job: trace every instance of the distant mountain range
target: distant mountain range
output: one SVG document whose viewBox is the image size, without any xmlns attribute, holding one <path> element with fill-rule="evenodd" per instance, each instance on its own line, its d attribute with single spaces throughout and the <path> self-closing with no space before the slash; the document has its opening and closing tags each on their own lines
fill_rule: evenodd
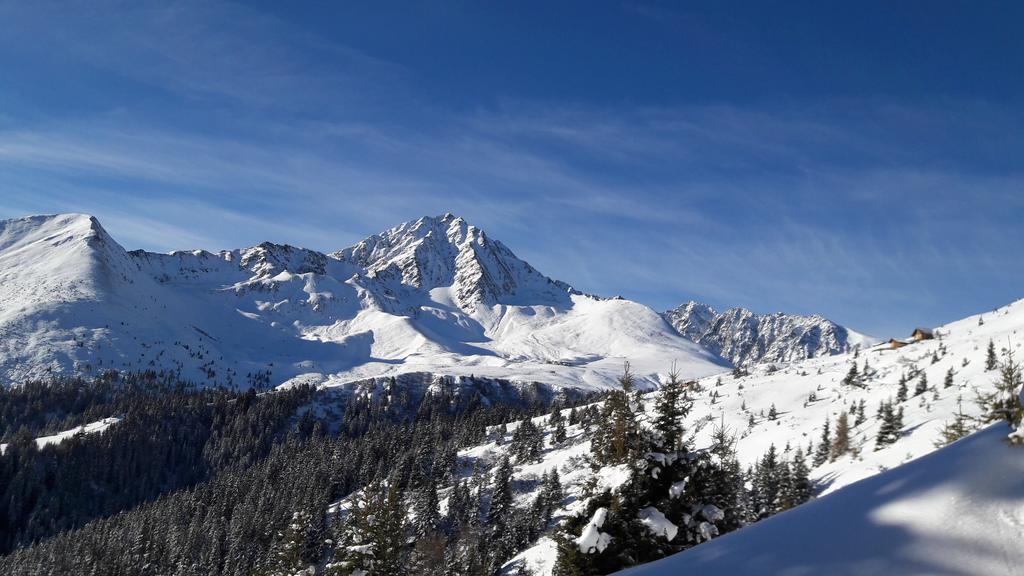
<svg viewBox="0 0 1024 576">
<path fill-rule="evenodd" d="M 805 316 L 780 313 L 760 315 L 743 308 L 732 308 L 720 313 L 707 304 L 691 301 L 665 313 L 665 318 L 682 335 L 738 366 L 746 366 L 763 362 L 792 362 L 825 355 L 833 355 L 851 351 L 858 346 L 864 347 L 873 344 L 876 340 L 835 323 L 819 315 Z"/>
<path fill-rule="evenodd" d="M 253 247 L 213 253 L 201 250 L 160 253 L 124 250 L 92 216 L 78 214 L 24 217 L 0 222 L 0 379 L 7 384 L 52 374 L 120 369 L 169 369 L 201 382 L 233 385 L 340 382 L 413 372 L 482 377 L 583 388 L 611 386 L 627 359 L 642 382 L 652 383 L 675 362 L 686 377 L 699 377 L 727 369 L 730 364 L 793 360 L 845 351 L 864 337 L 819 317 L 757 316 L 739 308 L 720 315 L 706 305 L 691 303 L 662 315 L 635 301 L 594 297 L 542 274 L 482 230 L 451 214 L 417 219 L 369 237 L 355 245 L 329 254 L 268 241 Z"/>
</svg>

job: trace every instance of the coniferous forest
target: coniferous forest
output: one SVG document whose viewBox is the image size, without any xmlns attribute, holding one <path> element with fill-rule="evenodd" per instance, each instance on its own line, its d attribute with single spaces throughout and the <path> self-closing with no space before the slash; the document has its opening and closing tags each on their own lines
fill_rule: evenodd
<svg viewBox="0 0 1024 576">
<path fill-rule="evenodd" d="M 383 397 L 359 395 L 325 397 L 309 386 L 262 392 L 200 388 L 163 373 L 107 373 L 97 378 L 39 381 L 0 391 L 4 454 L 0 461 L 0 488 L 5 506 L 0 517 L 0 572 L 7 574 L 233 574 L 498 574 L 509 559 L 543 535 L 557 542 L 555 574 L 600 574 L 663 557 L 807 500 L 812 494 L 802 451 L 785 458 L 773 448 L 750 471 L 740 469 L 728 430 L 716 429 L 714 446 L 692 447 L 688 433 L 691 385 L 674 377 L 656 393 L 639 394 L 627 369 L 618 390 L 600 396 L 554 397 L 554 405 L 527 394 L 490 403 L 481 393 L 444 389 L 419 396 L 397 389 Z M 595 473 L 613 467 L 628 471 L 629 481 L 615 491 L 589 487 L 587 510 L 567 518 L 553 518 L 566 499 L 556 467 L 529 483 L 513 480 L 513 466 L 539 462 L 544 451 L 566 442 L 567 428 L 592 446 L 584 461 Z M 40 448 L 33 439 L 115 414 L 121 419 L 102 433 L 78 435 Z M 458 451 L 489 442 L 508 445 L 504 456 L 485 466 L 466 467 Z M 597 516 L 606 541 L 586 542 L 587 529 Z M 659 519 L 679 529 L 671 538 L 657 532 Z"/>
</svg>

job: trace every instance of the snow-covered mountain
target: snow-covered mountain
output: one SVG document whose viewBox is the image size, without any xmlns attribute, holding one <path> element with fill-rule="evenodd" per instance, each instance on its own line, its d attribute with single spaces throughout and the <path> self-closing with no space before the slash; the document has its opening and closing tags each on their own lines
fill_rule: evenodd
<svg viewBox="0 0 1024 576">
<path fill-rule="evenodd" d="M 118 369 L 171 368 L 188 378 L 217 384 L 282 383 L 290 380 L 335 383 L 408 372 L 466 375 L 587 388 L 611 385 L 628 358 L 638 376 L 650 383 L 675 360 L 686 376 L 696 377 L 722 371 L 725 361 L 677 334 L 657 312 L 632 301 L 591 297 L 543 275 L 481 230 L 451 214 L 408 222 L 331 254 L 268 242 L 249 248 L 212 253 L 200 250 L 163 254 L 123 250 L 90 215 L 67 214 L 0 221 L 0 379 L 5 384 L 49 374 Z"/>
<path fill-rule="evenodd" d="M 778 313 L 761 315 L 742 308 L 732 308 L 720 313 L 707 304 L 691 301 L 665 313 L 665 318 L 684 336 L 739 366 L 746 366 L 762 362 L 789 362 L 850 351 L 857 346 L 865 346 L 874 343 L 873 339 L 837 324 L 819 315 L 806 316 Z"/>
</svg>

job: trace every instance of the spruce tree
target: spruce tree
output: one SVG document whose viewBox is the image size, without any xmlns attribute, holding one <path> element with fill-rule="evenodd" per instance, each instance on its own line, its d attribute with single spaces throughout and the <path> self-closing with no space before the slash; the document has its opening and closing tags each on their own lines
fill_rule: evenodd
<svg viewBox="0 0 1024 576">
<path fill-rule="evenodd" d="M 850 386 L 860 386 L 860 375 L 859 375 L 856 363 L 852 363 L 849 370 L 847 374 L 843 380 L 843 385 Z"/>
<path fill-rule="evenodd" d="M 724 518 L 717 525 L 723 533 L 740 528 L 747 522 L 748 517 L 746 488 L 745 487 L 746 479 L 736 455 L 735 446 L 735 438 L 725 429 L 724 424 L 715 427 L 712 437 L 711 452 L 716 461 L 714 476 L 707 484 L 708 489 L 705 494 L 708 500 L 724 510 Z"/>
<path fill-rule="evenodd" d="M 432 476 L 424 484 L 415 494 L 414 510 L 416 514 L 414 527 L 417 536 L 422 537 L 435 532 L 440 528 L 440 516 L 438 507 L 437 488 Z"/>
<path fill-rule="evenodd" d="M 940 440 L 935 443 L 936 447 L 941 447 L 947 445 L 968 435 L 971 431 L 968 421 L 962 410 L 962 401 L 958 397 L 958 409 L 952 421 L 945 423 L 940 433 Z"/>
<path fill-rule="evenodd" d="M 772 444 L 756 465 L 752 482 L 752 512 L 755 519 L 763 519 L 776 513 L 782 509 L 782 493 L 783 485 L 776 447 Z"/>
<path fill-rule="evenodd" d="M 627 361 L 619 381 L 621 389 L 612 391 L 605 400 L 599 423 L 599 430 L 592 444 L 592 451 L 596 452 L 599 462 L 606 464 L 620 464 L 638 458 L 643 451 L 643 434 L 636 417 L 630 406 L 630 394 L 634 388 L 634 380 Z"/>
<path fill-rule="evenodd" d="M 490 505 L 487 518 L 489 524 L 493 530 L 498 531 L 503 529 L 507 524 L 511 516 L 513 508 L 513 497 L 511 483 L 513 468 L 508 457 L 503 455 L 494 473 Z"/>
<path fill-rule="evenodd" d="M 906 401 L 908 392 L 907 381 L 907 376 L 904 374 L 902 374 L 899 381 L 897 393 L 896 398 L 896 403 L 902 403 Z"/>
<path fill-rule="evenodd" d="M 920 377 L 915 387 L 914 397 L 915 397 L 925 393 L 928 388 L 928 384 L 927 377 L 926 373 L 922 372 Z"/>
<path fill-rule="evenodd" d="M 556 560 L 552 572 L 552 576 L 585 576 L 588 572 L 588 563 L 586 557 L 579 549 L 574 539 L 560 531 L 552 535 L 552 537 L 556 544 Z"/>
<path fill-rule="evenodd" d="M 834 461 L 843 456 L 850 451 L 851 447 L 850 442 L 850 432 L 847 412 L 843 411 L 837 419 L 835 434 L 831 447 L 830 454 L 830 460 Z"/>
<path fill-rule="evenodd" d="M 866 421 L 865 411 L 866 407 L 866 403 L 864 399 L 861 399 L 856 407 L 855 413 L 855 417 L 854 426 L 859 426 Z"/>
<path fill-rule="evenodd" d="M 566 440 L 567 434 L 564 419 L 559 418 L 556 422 L 552 435 L 553 444 L 558 445 L 562 444 Z"/>
<path fill-rule="evenodd" d="M 668 379 L 662 386 L 658 394 L 655 406 L 655 415 L 653 426 L 655 433 L 660 436 L 661 444 L 666 450 L 673 451 L 681 444 L 683 432 L 682 420 L 687 414 L 690 408 L 689 402 L 685 397 L 684 386 L 676 371 L 672 370 L 669 374 Z"/>
<path fill-rule="evenodd" d="M 882 402 L 879 409 L 879 418 L 880 422 L 878 432 L 876 438 L 876 450 L 879 450 L 895 442 L 899 439 L 900 433 L 902 426 L 902 405 L 897 413 L 891 400 Z"/>
<path fill-rule="evenodd" d="M 952 387 L 954 383 L 954 371 L 951 366 L 946 373 L 943 386 L 946 388 Z"/>
<path fill-rule="evenodd" d="M 985 368 L 986 371 L 990 371 L 995 370 L 998 366 L 998 360 L 995 349 L 994 342 L 990 339 L 987 349 L 986 355 Z"/>
<path fill-rule="evenodd" d="M 986 423 L 1003 420 L 1016 430 L 1020 430 L 1024 413 L 1021 396 L 1024 392 L 1024 379 L 1021 366 L 1014 358 L 1012 351 L 1008 350 L 1006 354 L 1006 359 L 1000 366 L 1000 378 L 995 382 L 995 391 L 985 394 L 979 393 L 977 399 L 979 406 L 982 410 L 981 421 Z M 1020 443 L 1024 440 L 1021 433 L 1017 432 L 1011 435 L 1010 440 L 1015 443 Z"/>
<path fill-rule="evenodd" d="M 813 494 L 813 486 L 809 477 L 809 472 L 803 451 L 799 448 L 796 449 L 790 470 L 792 479 L 790 485 L 791 493 L 789 497 L 794 506 L 801 504 L 809 500 Z"/>
<path fill-rule="evenodd" d="M 814 456 L 813 463 L 815 467 L 820 466 L 829 460 L 831 450 L 830 423 L 828 417 L 826 417 L 820 441 L 819 442 Z"/>
</svg>

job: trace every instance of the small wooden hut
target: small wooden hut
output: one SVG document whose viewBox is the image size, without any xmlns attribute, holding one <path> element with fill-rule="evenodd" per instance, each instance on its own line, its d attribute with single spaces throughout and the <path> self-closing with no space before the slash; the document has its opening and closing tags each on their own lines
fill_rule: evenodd
<svg viewBox="0 0 1024 576">
<path fill-rule="evenodd" d="M 912 339 L 917 342 L 921 341 L 926 340 L 934 339 L 934 334 L 932 330 L 923 328 L 916 328 L 912 334 Z"/>
</svg>

